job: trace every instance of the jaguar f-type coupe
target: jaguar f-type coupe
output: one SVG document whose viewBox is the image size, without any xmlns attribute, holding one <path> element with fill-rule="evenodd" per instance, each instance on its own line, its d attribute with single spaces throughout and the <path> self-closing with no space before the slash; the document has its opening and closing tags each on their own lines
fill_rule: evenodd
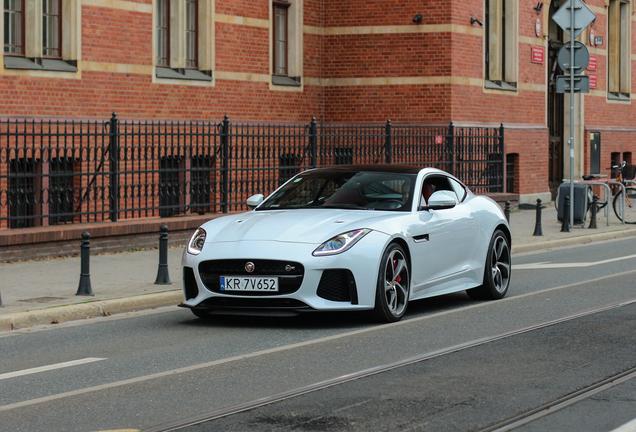
<svg viewBox="0 0 636 432">
<path fill-rule="evenodd" d="M 411 301 L 465 290 L 472 299 L 500 299 L 507 293 L 511 278 L 511 234 L 509 225 L 499 205 L 488 197 L 475 195 L 455 177 L 438 169 L 388 165 L 355 166 L 350 165 L 308 170 L 296 175 L 266 198 L 260 194 L 248 198 L 247 204 L 251 211 L 220 217 L 204 223 L 191 237 L 183 253 L 184 307 L 190 308 L 197 317 L 206 318 L 215 314 L 290 315 L 312 311 L 372 311 L 380 322 L 393 322 L 401 319 Z"/>
</svg>

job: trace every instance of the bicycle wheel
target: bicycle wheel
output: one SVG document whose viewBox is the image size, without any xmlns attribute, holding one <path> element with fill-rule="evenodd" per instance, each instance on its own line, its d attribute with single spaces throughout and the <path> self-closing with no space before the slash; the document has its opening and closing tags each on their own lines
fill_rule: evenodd
<svg viewBox="0 0 636 432">
<path fill-rule="evenodd" d="M 636 188 L 632 187 L 625 188 L 626 193 L 625 212 L 624 218 L 622 217 L 621 212 L 621 203 L 623 199 L 623 193 L 622 189 L 614 198 L 613 205 L 614 211 L 619 220 L 624 220 L 625 223 L 636 224 Z"/>
</svg>

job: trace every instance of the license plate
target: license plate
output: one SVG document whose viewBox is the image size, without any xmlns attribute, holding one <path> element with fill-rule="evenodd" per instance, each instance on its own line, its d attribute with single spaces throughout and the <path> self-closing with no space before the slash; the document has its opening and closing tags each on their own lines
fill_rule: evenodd
<svg viewBox="0 0 636 432">
<path fill-rule="evenodd" d="M 243 276 L 239 277 L 231 276 L 220 276 L 220 290 L 225 291 L 247 291 L 278 292 L 278 278 L 272 277 L 263 277 Z"/>
</svg>

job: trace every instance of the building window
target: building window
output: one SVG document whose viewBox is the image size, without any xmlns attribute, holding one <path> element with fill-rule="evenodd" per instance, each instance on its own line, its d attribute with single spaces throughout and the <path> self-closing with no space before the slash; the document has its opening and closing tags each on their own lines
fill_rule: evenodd
<svg viewBox="0 0 636 432">
<path fill-rule="evenodd" d="M 43 0 L 42 21 L 42 43 L 43 57 L 50 57 L 61 58 L 61 0 Z"/>
<path fill-rule="evenodd" d="M 81 0 L 4 0 L 4 65 L 6 69 L 15 69 L 38 70 L 68 72 L 77 72 L 77 63 L 80 51 L 80 17 Z"/>
<path fill-rule="evenodd" d="M 271 54 L 272 85 L 301 87 L 303 30 L 302 29 L 302 0 L 273 0 L 271 14 Z"/>
<path fill-rule="evenodd" d="M 287 12 L 290 5 L 288 2 L 278 2 L 274 2 L 274 45 L 273 49 L 274 53 L 274 75 L 288 76 L 287 65 L 287 52 L 288 30 L 288 16 Z"/>
<path fill-rule="evenodd" d="M 494 89 L 507 90 L 516 90 L 517 85 L 518 65 L 518 2 L 514 0 L 485 0 L 485 87 Z"/>
<path fill-rule="evenodd" d="M 157 0 L 156 7 L 156 78 L 189 80 L 212 81 L 212 73 L 214 62 L 214 0 Z"/>
<path fill-rule="evenodd" d="M 4 51 L 5 55 L 24 55 L 24 48 L 23 44 L 24 38 L 24 13 L 23 0 L 4 0 Z"/>
<path fill-rule="evenodd" d="M 608 99 L 630 100 L 631 91 L 631 17 L 629 0 L 610 0 L 608 15 Z"/>
<path fill-rule="evenodd" d="M 156 62 L 157 66 L 162 66 L 169 67 L 169 0 L 157 0 L 157 57 Z"/>
<path fill-rule="evenodd" d="M 186 67 L 191 68 L 198 68 L 198 62 L 197 37 L 198 31 L 197 27 L 198 16 L 197 11 L 198 9 L 197 4 L 198 4 L 197 0 L 186 0 Z"/>
</svg>

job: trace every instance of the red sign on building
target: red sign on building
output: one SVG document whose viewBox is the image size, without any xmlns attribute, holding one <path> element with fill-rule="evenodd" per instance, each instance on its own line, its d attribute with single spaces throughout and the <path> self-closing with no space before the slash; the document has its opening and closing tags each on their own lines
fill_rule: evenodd
<svg viewBox="0 0 636 432">
<path fill-rule="evenodd" d="M 442 144 L 443 142 L 443 136 L 436 136 L 435 139 L 435 143 L 438 144 Z"/>
<path fill-rule="evenodd" d="M 544 48 L 542 47 L 536 46 L 532 46 L 531 49 L 531 59 L 532 63 L 543 64 L 544 62 Z"/>
<path fill-rule="evenodd" d="M 590 88 L 596 89 L 597 87 L 597 74 L 595 73 L 588 73 L 589 79 L 589 84 Z"/>
<path fill-rule="evenodd" d="M 597 70 L 597 56 L 595 55 L 590 55 L 589 58 L 589 62 L 587 68 L 589 70 Z"/>
</svg>

